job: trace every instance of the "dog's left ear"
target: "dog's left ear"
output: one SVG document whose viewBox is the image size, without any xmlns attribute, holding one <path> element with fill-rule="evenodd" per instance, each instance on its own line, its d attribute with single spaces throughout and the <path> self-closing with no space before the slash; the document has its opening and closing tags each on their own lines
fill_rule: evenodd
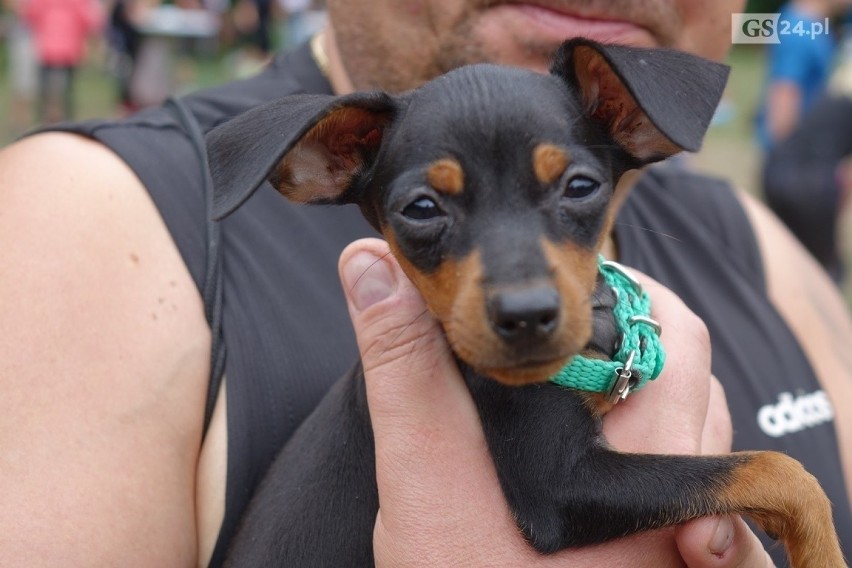
<svg viewBox="0 0 852 568">
<path fill-rule="evenodd" d="M 550 72 L 565 80 L 571 89 L 578 93 L 590 116 L 603 124 L 615 141 L 636 160 L 638 166 L 661 160 L 682 150 L 694 151 L 698 150 L 724 90 L 729 71 L 729 67 L 687 53 L 666 49 L 652 49 L 600 44 L 589 40 L 577 38 L 565 42 L 557 52 Z"/>
<path fill-rule="evenodd" d="M 338 97 L 326 95 L 293 95 L 252 109 L 211 130 L 206 136 L 208 159 L 214 192 L 213 219 L 221 219 L 236 209 L 267 180 L 288 199 L 302 203 L 342 203 L 352 200 L 349 190 L 360 174 L 368 170 L 379 151 L 387 126 L 391 123 L 396 109 L 394 99 L 385 93 L 359 93 Z"/>
</svg>

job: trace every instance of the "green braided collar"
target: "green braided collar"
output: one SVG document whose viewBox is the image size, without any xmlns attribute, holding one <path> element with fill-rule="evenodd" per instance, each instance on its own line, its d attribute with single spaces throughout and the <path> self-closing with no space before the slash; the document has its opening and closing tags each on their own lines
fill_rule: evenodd
<svg viewBox="0 0 852 568">
<path fill-rule="evenodd" d="M 598 256 L 599 270 L 607 284 L 615 291 L 616 303 L 613 311 L 616 323 L 622 335 L 618 348 L 612 360 L 595 359 L 577 355 L 558 373 L 548 380 L 563 387 L 606 394 L 611 403 L 617 403 L 631 392 L 640 389 L 650 380 L 656 379 L 663 369 L 665 354 L 659 339 L 660 325 L 650 317 L 650 298 L 636 279 L 621 265 Z"/>
</svg>

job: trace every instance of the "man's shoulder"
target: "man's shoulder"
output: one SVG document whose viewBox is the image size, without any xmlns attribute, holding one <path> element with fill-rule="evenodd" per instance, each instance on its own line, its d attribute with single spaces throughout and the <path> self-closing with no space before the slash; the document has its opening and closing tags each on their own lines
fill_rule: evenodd
<svg viewBox="0 0 852 568">
<path fill-rule="evenodd" d="M 0 242 L 0 265 L 9 277 L 0 279 L 2 355 L 0 413 L 11 430 L 3 449 L 16 457 L 14 467 L 0 468 L 4 485 L 28 488 L 4 508 L 0 523 L 11 549 L 4 545 L 4 558 L 23 557 L 49 540 L 55 545 L 42 556 L 48 564 L 79 564 L 96 557 L 108 565 L 127 565 L 131 557 L 148 565 L 163 565 L 174 557 L 193 558 L 195 543 L 192 502 L 196 456 L 202 421 L 201 401 L 206 388 L 210 338 L 199 296 L 155 210 L 132 171 L 105 146 L 67 132 L 33 135 L 0 151 Z M 33 508 L 26 496 L 51 496 L 62 482 L 75 488 L 71 499 L 53 499 L 49 506 Z M 57 539 L 54 524 L 57 513 L 75 517 L 74 539 Z M 85 550 L 63 544 L 85 542 L 89 535 L 107 536 Z M 120 520 L 99 502 L 122 510 Z M 25 510 L 30 524 L 14 523 Z"/>
</svg>

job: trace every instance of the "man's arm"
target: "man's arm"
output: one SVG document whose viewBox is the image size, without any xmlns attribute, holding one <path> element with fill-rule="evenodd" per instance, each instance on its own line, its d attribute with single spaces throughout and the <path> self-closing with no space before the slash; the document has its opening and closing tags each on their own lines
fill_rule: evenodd
<svg viewBox="0 0 852 568">
<path fill-rule="evenodd" d="M 28 138 L 0 152 L 0 393 L 0 560 L 1 566 L 191 566 L 196 561 L 195 482 L 209 358 L 209 332 L 197 290 L 150 197 L 130 169 L 104 146 L 70 134 L 45 134 Z"/>
<path fill-rule="evenodd" d="M 786 138 L 793 130 L 798 122 L 799 118 L 802 95 L 798 85 L 790 81 L 778 81 L 770 84 L 767 89 L 766 117 L 768 133 L 773 141 L 777 141 Z"/>
<path fill-rule="evenodd" d="M 818 264 L 780 222 L 758 201 L 743 193 L 741 198 L 756 233 L 763 259 L 770 297 L 802 346 L 823 388 L 838 409 L 844 401 L 852 399 L 852 322 L 849 311 L 837 289 Z M 834 412 L 848 493 L 852 497 L 852 412 Z"/>
<path fill-rule="evenodd" d="M 807 74 L 812 64 L 810 59 L 812 51 L 804 44 L 807 40 L 799 41 L 785 41 L 773 46 L 770 51 L 769 62 L 768 81 L 765 98 L 766 125 L 771 141 L 777 141 L 787 136 L 796 125 L 799 119 L 803 94 L 802 86 L 808 83 Z"/>
</svg>

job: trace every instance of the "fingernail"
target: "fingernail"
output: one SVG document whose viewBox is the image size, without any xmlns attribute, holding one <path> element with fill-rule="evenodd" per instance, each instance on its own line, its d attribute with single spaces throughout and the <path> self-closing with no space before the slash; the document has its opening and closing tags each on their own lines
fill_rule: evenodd
<svg viewBox="0 0 852 568">
<path fill-rule="evenodd" d="M 349 259 L 342 269 L 343 280 L 346 287 L 346 293 L 357 310 L 361 311 L 386 299 L 396 292 L 396 280 L 390 267 L 384 260 L 368 252 L 358 252 Z"/>
<path fill-rule="evenodd" d="M 708 545 L 709 552 L 715 555 L 720 556 L 724 554 L 732 545 L 734 537 L 734 528 L 732 520 L 728 515 L 720 518 Z"/>
</svg>

